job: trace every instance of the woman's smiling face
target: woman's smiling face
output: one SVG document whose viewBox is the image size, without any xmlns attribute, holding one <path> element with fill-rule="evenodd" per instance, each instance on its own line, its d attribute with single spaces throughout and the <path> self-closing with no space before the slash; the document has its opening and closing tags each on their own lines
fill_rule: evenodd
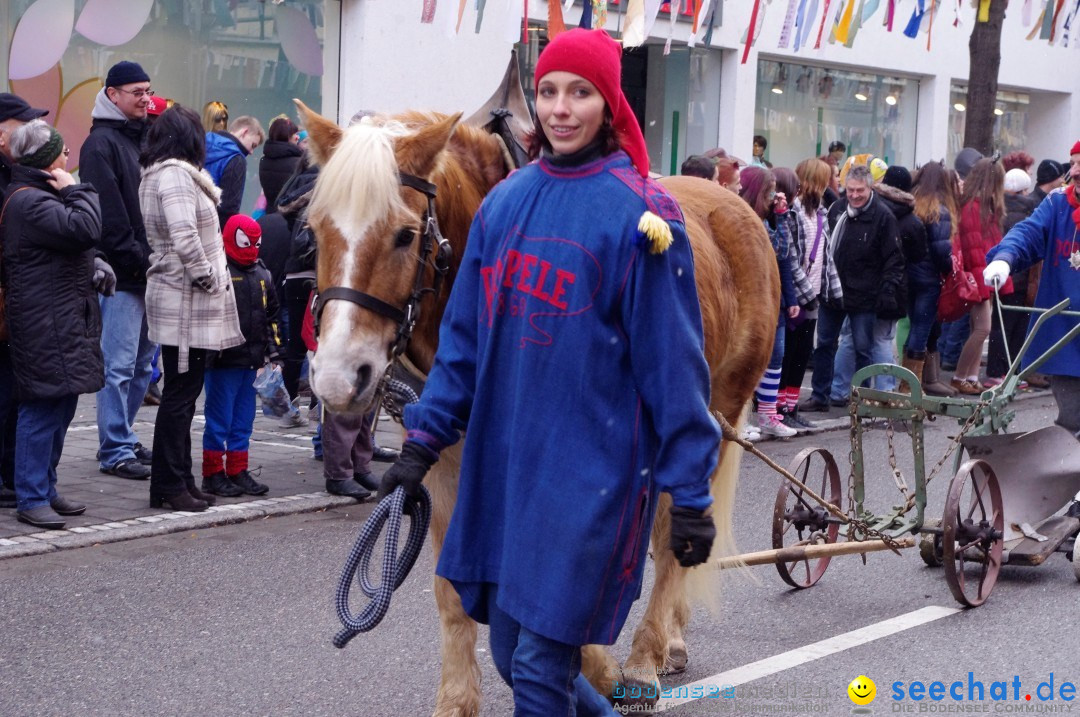
<svg viewBox="0 0 1080 717">
<path fill-rule="evenodd" d="M 537 89 L 536 110 L 541 127 L 555 154 L 570 154 L 583 148 L 594 140 L 604 120 L 606 104 L 602 95 L 590 81 L 578 75 L 563 71 L 554 71 L 546 74 L 540 81 Z"/>
</svg>

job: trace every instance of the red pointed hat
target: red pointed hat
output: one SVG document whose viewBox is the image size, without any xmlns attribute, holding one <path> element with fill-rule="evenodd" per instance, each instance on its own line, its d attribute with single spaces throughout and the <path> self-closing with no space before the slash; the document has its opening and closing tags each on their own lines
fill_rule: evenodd
<svg viewBox="0 0 1080 717">
<path fill-rule="evenodd" d="M 1080 140 L 1078 140 L 1073 146 L 1070 152 L 1071 156 L 1073 154 L 1080 154 Z"/>
<path fill-rule="evenodd" d="M 634 166 L 643 177 L 648 177 L 649 159 L 646 144 L 634 113 L 621 89 L 621 46 L 602 29 L 590 30 L 577 28 L 559 34 L 545 47 L 538 60 L 535 73 L 535 80 L 537 88 L 542 77 L 551 71 L 565 71 L 581 76 L 597 87 L 612 114 L 612 121 L 620 146 L 629 156 Z"/>
</svg>

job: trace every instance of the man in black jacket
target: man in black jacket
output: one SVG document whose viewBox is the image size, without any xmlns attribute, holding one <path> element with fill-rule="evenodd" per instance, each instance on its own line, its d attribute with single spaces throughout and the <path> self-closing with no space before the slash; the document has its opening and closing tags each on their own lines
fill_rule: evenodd
<svg viewBox="0 0 1080 717">
<path fill-rule="evenodd" d="M 14 458 L 18 403 L 14 393 L 13 378 L 8 341 L 0 341 L 0 477 L 2 481 L 0 488 L 0 508 L 16 508 L 14 486 Z M 13 160 L 10 148 L 10 137 L 14 130 L 32 120 L 47 115 L 47 110 L 33 108 L 20 97 L 9 93 L 0 93 L 0 195 L 6 194 L 7 187 L 10 182 Z"/>
<path fill-rule="evenodd" d="M 97 395 L 97 418 L 99 438 L 99 466 L 102 472 L 130 479 L 148 479 L 151 452 L 140 444 L 132 427 L 151 378 L 155 345 L 148 340 L 144 298 L 150 253 L 139 203 L 140 168 L 137 160 L 147 127 L 147 110 L 152 92 L 148 75 L 139 64 L 123 60 L 111 67 L 95 102 L 91 132 L 80 151 L 80 178 L 95 187 L 99 195 L 103 221 L 101 246 L 118 279 L 116 295 L 101 299 L 102 327 L 101 345 L 105 363 L 105 386 Z"/>
<path fill-rule="evenodd" d="M 815 350 L 813 354 L 812 395 L 800 404 L 801 411 L 827 411 L 839 336 L 845 318 L 849 319 L 856 356 L 855 371 L 873 363 L 875 324 L 878 316 L 894 315 L 900 310 L 899 289 L 903 277 L 904 263 L 896 221 L 891 211 L 875 196 L 872 177 L 867 166 L 857 165 L 849 170 L 845 183 L 846 196 L 834 204 L 829 213 L 831 235 L 827 248 L 837 269 L 843 292 L 842 305 L 824 301 L 820 307 Z"/>
</svg>

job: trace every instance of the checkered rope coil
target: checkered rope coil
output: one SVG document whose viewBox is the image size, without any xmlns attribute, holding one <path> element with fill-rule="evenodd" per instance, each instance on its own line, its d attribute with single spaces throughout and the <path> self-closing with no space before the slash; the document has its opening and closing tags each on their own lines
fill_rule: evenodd
<svg viewBox="0 0 1080 717">
<path fill-rule="evenodd" d="M 402 488 L 398 487 L 378 504 L 363 525 L 347 560 L 338 583 L 335 598 L 337 614 L 344 628 L 333 637 L 334 647 L 343 648 L 358 634 L 369 631 L 379 624 L 389 610 L 392 593 L 402 584 L 418 558 L 430 525 L 432 508 L 430 494 L 422 484 L 417 498 L 407 497 Z M 373 586 L 369 579 L 369 568 L 376 544 L 385 524 L 386 532 L 380 583 Z M 369 602 L 357 616 L 350 613 L 349 599 L 354 578 Z M 410 527 L 404 548 L 399 557 L 398 545 L 403 513 L 410 516 Z"/>
</svg>

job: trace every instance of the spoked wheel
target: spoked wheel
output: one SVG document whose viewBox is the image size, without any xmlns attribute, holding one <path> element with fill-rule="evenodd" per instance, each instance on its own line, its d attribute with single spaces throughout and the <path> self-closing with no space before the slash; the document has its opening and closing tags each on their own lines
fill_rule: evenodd
<svg viewBox="0 0 1080 717">
<path fill-rule="evenodd" d="M 829 512 L 787 479 L 782 479 L 774 507 L 772 543 L 774 549 L 790 548 L 815 544 L 830 544 L 836 542 L 840 526 L 835 522 L 829 522 Z M 839 507 L 842 498 L 842 489 L 836 461 L 826 449 L 810 448 L 798 453 L 788 471 L 824 499 Z M 813 559 L 804 559 L 775 563 L 780 576 L 787 584 L 800 589 L 811 587 L 820 579 L 831 561 L 829 557 Z"/>
<path fill-rule="evenodd" d="M 946 580 L 955 599 L 963 605 L 973 607 L 983 604 L 995 585 L 1001 567 L 1004 522 L 1000 489 L 995 473 L 987 462 L 977 459 L 965 462 L 951 481 L 942 522 L 942 557 Z"/>
</svg>

